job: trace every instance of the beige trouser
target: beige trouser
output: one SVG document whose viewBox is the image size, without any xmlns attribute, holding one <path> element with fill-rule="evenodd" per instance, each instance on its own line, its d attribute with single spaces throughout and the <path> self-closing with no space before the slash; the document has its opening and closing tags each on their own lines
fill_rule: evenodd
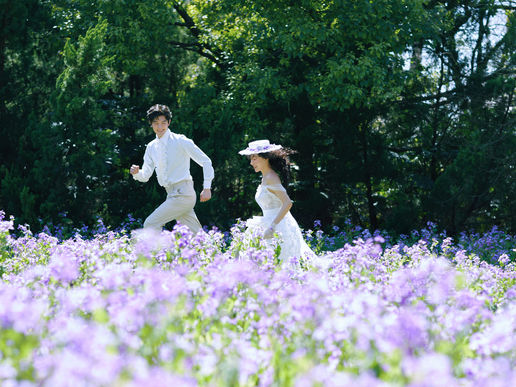
<svg viewBox="0 0 516 387">
<path fill-rule="evenodd" d="M 166 187 L 167 195 L 166 200 L 147 217 L 144 223 L 144 228 L 153 228 L 161 230 L 164 225 L 170 221 L 175 220 L 188 227 L 193 233 L 197 233 L 201 229 L 201 225 L 193 209 L 196 202 L 196 194 L 194 189 L 192 180 L 185 180 Z"/>
</svg>

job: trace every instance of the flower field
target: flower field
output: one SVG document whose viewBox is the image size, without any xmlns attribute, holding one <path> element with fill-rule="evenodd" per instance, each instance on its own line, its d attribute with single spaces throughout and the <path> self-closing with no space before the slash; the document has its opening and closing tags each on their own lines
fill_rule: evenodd
<svg viewBox="0 0 516 387">
<path fill-rule="evenodd" d="M 495 229 L 483 235 L 462 235 L 455 240 L 428 228 L 394 240 L 385 235 L 355 228 L 344 231 L 336 229 L 332 237 L 320 231 L 307 231 L 306 238 L 318 255 L 317 259 L 277 262 L 277 246 L 265 246 L 258 236 L 249 238 L 238 223 L 226 234 L 215 229 L 192 236 L 183 226 L 159 234 L 143 231 L 104 231 L 87 238 L 77 235 L 62 240 L 45 233 L 34 235 L 25 227 L 15 235 L 13 221 L 0 211 L 0 386 L 427 386 L 516 386 L 516 239 Z"/>
</svg>

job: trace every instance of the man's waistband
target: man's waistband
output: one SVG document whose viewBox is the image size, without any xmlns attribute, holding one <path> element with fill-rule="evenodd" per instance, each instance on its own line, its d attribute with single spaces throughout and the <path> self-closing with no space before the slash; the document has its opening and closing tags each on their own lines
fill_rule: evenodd
<svg viewBox="0 0 516 387">
<path fill-rule="evenodd" d="M 165 186 L 167 193 L 170 193 L 176 190 L 182 186 L 186 184 L 193 184 L 193 180 L 191 179 L 185 179 L 178 182 Z"/>
</svg>

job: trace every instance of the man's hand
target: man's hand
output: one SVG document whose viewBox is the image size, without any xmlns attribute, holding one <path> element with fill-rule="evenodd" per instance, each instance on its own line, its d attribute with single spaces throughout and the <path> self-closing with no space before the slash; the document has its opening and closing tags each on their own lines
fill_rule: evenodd
<svg viewBox="0 0 516 387">
<path fill-rule="evenodd" d="M 138 174 L 140 169 L 138 165 L 132 165 L 130 168 L 130 173 L 133 175 L 137 174 L 137 172 Z"/>
<path fill-rule="evenodd" d="M 200 195 L 200 200 L 201 202 L 205 202 L 211 199 L 211 189 L 205 188 L 204 188 Z"/>
</svg>

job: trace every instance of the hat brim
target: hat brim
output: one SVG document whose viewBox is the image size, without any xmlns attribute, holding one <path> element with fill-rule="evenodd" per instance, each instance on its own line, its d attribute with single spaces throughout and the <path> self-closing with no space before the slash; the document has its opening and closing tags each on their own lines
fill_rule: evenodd
<svg viewBox="0 0 516 387">
<path fill-rule="evenodd" d="M 279 145 L 272 144 L 264 148 L 259 149 L 247 148 L 238 152 L 241 155 L 250 155 L 255 154 L 266 153 L 282 149 L 282 147 L 283 146 Z"/>
</svg>

